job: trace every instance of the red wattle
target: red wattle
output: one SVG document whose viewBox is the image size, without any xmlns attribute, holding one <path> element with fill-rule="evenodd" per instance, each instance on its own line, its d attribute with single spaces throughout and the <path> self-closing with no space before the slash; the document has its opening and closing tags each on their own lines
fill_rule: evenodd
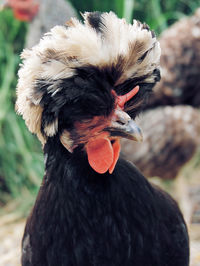
<svg viewBox="0 0 200 266">
<path fill-rule="evenodd" d="M 108 138 L 98 138 L 100 139 L 96 139 L 89 141 L 87 145 L 86 144 L 86 149 L 90 166 L 97 172 L 101 174 L 106 173 L 113 161 L 113 157 L 114 157 L 111 143 Z"/>
<path fill-rule="evenodd" d="M 91 139 L 87 144 L 86 147 L 86 151 L 88 156 L 88 160 L 91 167 L 97 172 L 101 174 L 105 173 L 109 170 L 110 175 L 112 173 L 119 157 L 120 149 L 120 145 L 119 140 L 115 140 L 113 144 L 111 144 L 111 142 L 109 138 L 104 133 L 101 137 L 101 135 L 96 138 Z"/>
<path fill-rule="evenodd" d="M 117 162 L 119 158 L 120 152 L 120 148 L 121 148 L 119 139 L 117 139 L 112 145 L 114 156 L 113 155 L 113 160 L 112 164 L 109 168 L 109 173 L 112 174 L 112 172 L 113 172 Z"/>
</svg>

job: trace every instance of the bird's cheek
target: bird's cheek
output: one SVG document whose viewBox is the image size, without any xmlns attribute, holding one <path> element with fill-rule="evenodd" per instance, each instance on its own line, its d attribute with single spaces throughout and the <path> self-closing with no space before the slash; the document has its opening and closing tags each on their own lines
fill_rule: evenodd
<svg viewBox="0 0 200 266">
<path fill-rule="evenodd" d="M 66 130 L 65 129 L 63 133 L 60 137 L 60 140 L 63 146 L 71 153 L 73 152 L 73 142 L 71 138 L 70 133 Z"/>
</svg>

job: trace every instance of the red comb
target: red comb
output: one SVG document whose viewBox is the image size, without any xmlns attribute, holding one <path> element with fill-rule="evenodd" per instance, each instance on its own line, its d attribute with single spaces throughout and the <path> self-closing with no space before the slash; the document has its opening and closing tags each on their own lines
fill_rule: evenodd
<svg viewBox="0 0 200 266">
<path fill-rule="evenodd" d="M 126 94 L 121 96 L 117 96 L 117 103 L 120 108 L 123 109 L 126 102 L 128 101 L 137 94 L 139 90 L 139 86 L 135 86 L 137 87 L 134 87 L 131 91 Z"/>
</svg>

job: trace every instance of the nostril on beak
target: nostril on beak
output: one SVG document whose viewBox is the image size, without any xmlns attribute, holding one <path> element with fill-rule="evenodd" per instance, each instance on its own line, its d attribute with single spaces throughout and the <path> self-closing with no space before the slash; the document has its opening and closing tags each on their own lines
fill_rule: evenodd
<svg viewBox="0 0 200 266">
<path fill-rule="evenodd" d="M 129 115 L 125 112 L 121 110 L 116 110 L 115 115 L 116 115 L 116 119 L 115 123 L 116 122 L 120 125 L 126 125 L 131 119 Z"/>
<path fill-rule="evenodd" d="M 118 123 L 118 124 L 124 126 L 122 125 L 126 125 L 126 121 L 118 120 L 115 121 Z"/>
</svg>

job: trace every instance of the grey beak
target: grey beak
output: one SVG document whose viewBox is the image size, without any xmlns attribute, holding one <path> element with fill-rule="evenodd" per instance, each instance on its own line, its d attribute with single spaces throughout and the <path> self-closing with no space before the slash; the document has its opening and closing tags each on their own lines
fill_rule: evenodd
<svg viewBox="0 0 200 266">
<path fill-rule="evenodd" d="M 106 128 L 105 130 L 109 131 L 112 137 L 113 135 L 113 137 L 117 136 L 140 142 L 143 140 L 143 136 L 141 130 L 136 124 L 130 117 L 127 113 L 121 110 L 118 110 L 114 113 L 116 114 L 112 117 L 114 118 L 111 123 L 110 127 Z"/>
</svg>

